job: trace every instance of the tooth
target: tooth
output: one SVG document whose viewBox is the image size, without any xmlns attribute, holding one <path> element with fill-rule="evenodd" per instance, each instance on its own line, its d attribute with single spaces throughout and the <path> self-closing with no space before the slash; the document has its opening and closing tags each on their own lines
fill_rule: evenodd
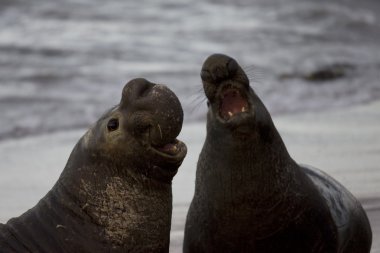
<svg viewBox="0 0 380 253">
<path fill-rule="evenodd" d="M 233 115 L 233 113 L 229 111 L 228 114 L 231 118 Z"/>
<path fill-rule="evenodd" d="M 244 107 L 242 107 L 241 112 L 245 112 L 246 110 L 246 108 Z"/>
</svg>

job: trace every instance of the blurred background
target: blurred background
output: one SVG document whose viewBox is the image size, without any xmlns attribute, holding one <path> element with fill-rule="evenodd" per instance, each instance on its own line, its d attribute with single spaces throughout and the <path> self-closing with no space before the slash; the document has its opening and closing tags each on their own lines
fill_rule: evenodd
<svg viewBox="0 0 380 253">
<path fill-rule="evenodd" d="M 144 77 L 154 82 L 167 84 L 177 93 L 183 104 L 187 121 L 204 120 L 205 109 L 199 74 L 202 63 L 208 55 L 218 52 L 233 56 L 244 67 L 251 78 L 254 89 L 265 102 L 272 114 L 280 114 L 319 110 L 368 102 L 380 97 L 379 73 L 380 69 L 380 3 L 376 0 L 336 0 L 332 1 L 294 0 L 263 0 L 207 1 L 180 0 L 164 1 L 149 0 L 129 1 L 119 0 L 110 2 L 83 0 L 0 0 L 0 118 L 1 122 L 0 139 L 5 139 L 68 129 L 86 127 L 99 117 L 106 109 L 119 102 L 121 89 L 128 80 L 137 77 Z M 331 69 L 337 76 L 324 80 L 307 80 L 309 76 L 317 71 Z"/>
<path fill-rule="evenodd" d="M 232 56 L 243 66 L 250 78 L 252 86 L 282 127 L 284 135 L 297 154 L 297 145 L 311 145 L 307 140 L 320 140 L 324 129 L 330 129 L 328 124 L 340 117 L 333 133 L 341 133 L 343 127 L 350 122 L 362 145 L 372 143 L 368 151 L 372 158 L 368 165 L 367 176 L 379 179 L 379 164 L 380 148 L 377 130 L 380 92 L 380 2 L 376 0 L 239 0 L 231 1 L 169 0 L 110 1 L 78 0 L 0 0 L 0 200 L 0 223 L 20 214 L 34 205 L 53 184 L 62 170 L 69 153 L 79 136 L 107 109 L 119 102 L 122 88 L 126 82 L 135 77 L 143 77 L 153 82 L 166 84 L 178 95 L 184 108 L 185 120 L 184 139 L 188 141 L 191 153 L 185 166 L 191 167 L 183 178 L 189 187 L 175 196 L 174 219 L 181 220 L 177 225 L 178 231 L 182 231 L 183 221 L 193 190 L 195 165 L 203 139 L 206 107 L 199 74 L 204 58 L 213 53 L 223 53 Z M 355 177 L 350 179 L 341 169 L 343 160 L 352 164 L 353 155 L 348 152 L 338 161 L 326 161 L 320 165 L 335 164 L 335 173 L 364 199 L 378 210 L 380 205 L 377 199 L 380 182 L 358 182 L 368 186 L 365 191 L 354 184 Z M 293 127 L 294 121 L 306 123 L 297 129 L 310 129 L 316 116 L 323 124 L 301 143 L 297 142 L 297 130 Z M 314 157 L 301 153 L 297 156 L 307 162 L 314 159 L 317 163 L 324 156 L 322 143 L 316 141 L 311 153 L 318 149 L 319 156 Z M 342 136 L 341 145 L 350 145 L 352 154 L 359 145 Z M 176 213 L 176 203 L 183 205 L 182 211 Z M 368 130 L 365 140 L 359 135 Z M 202 129 L 202 135 L 193 129 Z M 180 246 L 180 234 L 176 243 Z M 330 110 L 339 112 L 331 115 Z M 353 136 L 351 131 L 346 136 Z"/>
</svg>

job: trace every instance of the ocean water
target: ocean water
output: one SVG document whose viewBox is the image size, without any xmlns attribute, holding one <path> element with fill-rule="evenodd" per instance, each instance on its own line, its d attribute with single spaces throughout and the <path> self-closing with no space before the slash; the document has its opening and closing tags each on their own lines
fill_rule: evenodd
<svg viewBox="0 0 380 253">
<path fill-rule="evenodd" d="M 123 85 L 132 78 L 143 77 L 153 82 L 166 84 L 177 93 L 183 104 L 186 122 L 204 121 L 206 107 L 199 74 L 202 63 L 207 56 L 213 53 L 224 53 L 234 57 L 246 70 L 256 91 L 273 114 L 282 114 L 326 109 L 368 102 L 380 97 L 380 2 L 376 0 L 357 1 L 353 0 L 316 1 L 310 0 L 251 0 L 223 1 L 173 0 L 165 1 L 149 0 L 129 1 L 119 0 L 108 2 L 94 0 L 0 0 L 0 125 L 0 140 L 57 131 L 87 127 L 108 108 L 118 103 Z M 345 67 L 346 73 L 343 78 L 322 82 L 312 82 L 299 78 L 320 68 L 336 65 Z"/>
</svg>

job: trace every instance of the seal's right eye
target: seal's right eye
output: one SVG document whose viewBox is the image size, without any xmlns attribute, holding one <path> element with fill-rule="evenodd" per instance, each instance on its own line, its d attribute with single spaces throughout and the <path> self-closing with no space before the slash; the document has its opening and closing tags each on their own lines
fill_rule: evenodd
<svg viewBox="0 0 380 253">
<path fill-rule="evenodd" d="M 113 131 L 117 130 L 119 126 L 119 122 L 118 119 L 113 118 L 109 120 L 107 124 L 107 128 L 109 131 Z"/>
</svg>

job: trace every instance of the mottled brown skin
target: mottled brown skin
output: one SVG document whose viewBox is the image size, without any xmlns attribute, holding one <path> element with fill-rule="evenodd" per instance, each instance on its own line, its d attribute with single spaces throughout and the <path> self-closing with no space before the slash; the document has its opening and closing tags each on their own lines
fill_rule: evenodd
<svg viewBox="0 0 380 253">
<path fill-rule="evenodd" d="M 175 138 L 182 128 L 183 112 L 179 100 L 172 91 L 162 85 L 155 85 L 144 79 L 134 79 L 124 87 L 121 102 L 101 117 L 78 142 L 72 152 L 65 168 L 56 184 L 37 205 L 19 217 L 11 219 L 5 224 L 0 224 L 0 252 L 162 252 L 168 252 L 169 247 L 172 204 L 171 182 L 186 154 L 186 146 Z"/>
<path fill-rule="evenodd" d="M 291 158 L 264 105 L 249 85 L 249 81 L 245 73 L 235 60 L 225 55 L 216 54 L 208 57 L 202 68 L 201 76 L 208 101 L 209 109 L 207 117 L 207 136 L 197 165 L 195 193 L 187 216 L 183 248 L 185 253 L 219 252 L 244 252 L 267 253 L 275 252 L 308 253 L 370 253 L 372 233 L 366 214 L 358 201 L 341 185 L 329 176 L 314 168 L 299 165 Z"/>
</svg>

